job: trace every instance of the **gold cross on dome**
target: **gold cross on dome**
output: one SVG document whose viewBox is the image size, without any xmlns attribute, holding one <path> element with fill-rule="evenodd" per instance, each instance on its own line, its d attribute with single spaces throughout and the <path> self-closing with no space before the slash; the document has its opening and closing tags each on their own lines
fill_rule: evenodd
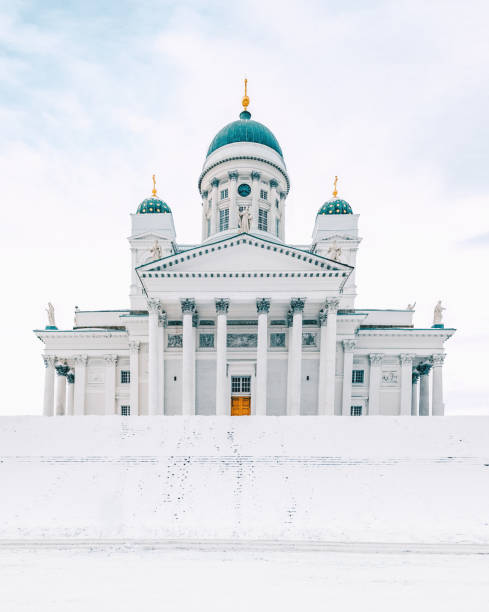
<svg viewBox="0 0 489 612">
<path fill-rule="evenodd" d="M 333 197 L 337 197 L 338 193 L 337 188 L 338 176 L 335 176 L 334 185 Z"/>
<path fill-rule="evenodd" d="M 152 177 L 153 183 L 153 187 L 152 194 L 155 198 L 157 194 L 156 186 L 156 183 L 155 174 L 153 174 Z"/>
</svg>

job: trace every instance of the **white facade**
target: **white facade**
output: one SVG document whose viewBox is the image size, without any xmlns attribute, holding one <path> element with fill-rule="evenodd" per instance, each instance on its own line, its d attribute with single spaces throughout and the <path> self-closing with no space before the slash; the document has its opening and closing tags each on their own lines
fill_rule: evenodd
<svg viewBox="0 0 489 612">
<path fill-rule="evenodd" d="M 182 247 L 178 245 L 171 211 L 159 199 L 145 200 L 131 219 L 130 308 L 104 311 L 76 311 L 73 330 L 59 330 L 52 326 L 34 332 L 43 341 L 45 370 L 44 415 L 222 415 L 237 414 L 274 415 L 444 415 L 442 372 L 445 342 L 455 332 L 440 325 L 423 329 L 413 328 L 413 310 L 373 310 L 356 307 L 355 265 L 359 246 L 358 217 L 343 200 L 334 199 L 325 204 L 317 216 L 310 247 L 299 247 L 285 243 L 285 211 L 290 179 L 279 147 L 266 139 L 274 138 L 264 126 L 250 121 L 246 110 L 235 129 L 253 128 L 252 141 L 231 141 L 235 133 L 225 128 L 219 145 L 208 154 L 198 183 L 202 202 L 202 244 Z M 154 202 L 161 202 L 163 212 L 150 212 Z M 339 214 L 339 201 L 347 212 Z"/>
</svg>

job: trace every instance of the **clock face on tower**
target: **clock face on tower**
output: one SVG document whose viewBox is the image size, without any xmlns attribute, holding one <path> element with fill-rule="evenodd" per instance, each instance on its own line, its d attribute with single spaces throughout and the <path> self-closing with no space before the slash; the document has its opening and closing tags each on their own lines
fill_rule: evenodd
<svg viewBox="0 0 489 612">
<path fill-rule="evenodd" d="M 240 184 L 238 187 L 238 193 L 241 197 L 245 197 L 249 195 L 251 192 L 251 187 L 247 184 Z"/>
</svg>

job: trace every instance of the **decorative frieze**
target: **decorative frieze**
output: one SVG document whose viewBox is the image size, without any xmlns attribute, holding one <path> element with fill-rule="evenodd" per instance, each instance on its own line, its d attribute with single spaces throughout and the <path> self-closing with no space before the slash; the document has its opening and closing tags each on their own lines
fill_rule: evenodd
<svg viewBox="0 0 489 612">
<path fill-rule="evenodd" d="M 271 301 L 269 298 L 258 298 L 256 301 L 257 312 L 258 314 L 263 313 L 268 313 L 270 309 L 270 305 Z"/>
<path fill-rule="evenodd" d="M 317 345 L 317 333 L 313 332 L 306 331 L 302 333 L 302 346 L 305 347 L 316 347 Z"/>
<path fill-rule="evenodd" d="M 214 348 L 214 338 L 215 338 L 214 334 L 200 334 L 199 337 L 199 347 L 202 348 Z"/>
<path fill-rule="evenodd" d="M 168 348 L 182 348 L 183 344 L 183 338 L 182 334 L 170 334 L 169 333 L 167 342 Z"/>
<path fill-rule="evenodd" d="M 227 334 L 227 348 L 257 348 L 257 334 Z"/>
<path fill-rule="evenodd" d="M 273 348 L 285 348 L 286 344 L 286 334 L 284 333 L 271 333 L 270 336 L 270 347 Z"/>
<path fill-rule="evenodd" d="M 227 314 L 229 307 L 230 300 L 226 298 L 220 298 L 215 300 L 216 313 L 219 314 Z"/>
<path fill-rule="evenodd" d="M 387 386 L 395 386 L 399 384 L 399 375 L 397 371 L 383 371 L 381 381 L 382 381 L 382 385 Z"/>
</svg>

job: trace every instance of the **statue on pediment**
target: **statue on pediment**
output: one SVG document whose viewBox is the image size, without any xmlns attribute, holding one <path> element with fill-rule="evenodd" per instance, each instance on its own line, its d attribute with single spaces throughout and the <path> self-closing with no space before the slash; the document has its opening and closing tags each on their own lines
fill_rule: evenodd
<svg viewBox="0 0 489 612">
<path fill-rule="evenodd" d="M 327 257 L 335 261 L 339 261 L 339 259 L 341 256 L 342 251 L 341 247 L 338 246 L 336 242 L 333 242 L 331 246 L 329 248 L 327 253 Z"/>
<path fill-rule="evenodd" d="M 239 227 L 241 231 L 245 233 L 249 233 L 250 230 L 251 216 L 249 212 L 247 207 L 245 207 L 239 214 Z"/>
<path fill-rule="evenodd" d="M 160 259 L 161 259 L 162 255 L 161 248 L 157 240 L 156 239 L 150 251 L 153 260 Z"/>
<path fill-rule="evenodd" d="M 416 303 L 416 301 L 412 304 L 408 304 L 407 306 L 407 310 L 412 311 L 416 310 L 415 309 Z"/>
</svg>

